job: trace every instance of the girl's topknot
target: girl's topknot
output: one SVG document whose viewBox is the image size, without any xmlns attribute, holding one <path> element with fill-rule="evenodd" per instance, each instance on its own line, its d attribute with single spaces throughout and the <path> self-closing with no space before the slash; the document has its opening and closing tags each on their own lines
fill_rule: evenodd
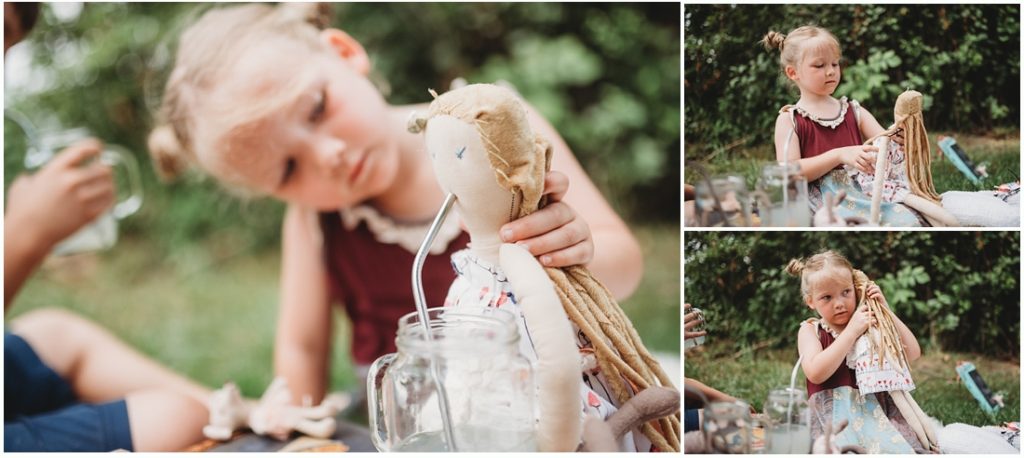
<svg viewBox="0 0 1024 458">
<path fill-rule="evenodd" d="M 802 273 L 805 266 L 803 261 L 798 259 L 792 259 L 788 264 L 786 268 L 786 272 L 791 275 L 799 277 Z"/>
<path fill-rule="evenodd" d="M 781 51 L 783 48 L 786 35 L 775 31 L 769 31 L 763 38 L 761 42 L 767 50 L 779 49 Z"/>
</svg>

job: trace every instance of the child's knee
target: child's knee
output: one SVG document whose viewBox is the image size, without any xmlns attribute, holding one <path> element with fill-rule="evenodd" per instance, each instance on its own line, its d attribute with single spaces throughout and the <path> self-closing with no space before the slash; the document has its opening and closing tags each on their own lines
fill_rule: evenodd
<svg viewBox="0 0 1024 458">
<path fill-rule="evenodd" d="M 206 406 L 201 402 L 188 395 L 167 390 L 155 389 L 133 392 L 126 397 L 131 434 L 135 451 L 180 451 L 202 440 L 202 427 L 207 423 L 209 416 Z"/>
</svg>

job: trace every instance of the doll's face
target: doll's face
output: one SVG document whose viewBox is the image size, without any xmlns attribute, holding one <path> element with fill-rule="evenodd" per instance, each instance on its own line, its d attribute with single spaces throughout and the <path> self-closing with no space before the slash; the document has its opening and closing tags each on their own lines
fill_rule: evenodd
<svg viewBox="0 0 1024 458">
<path fill-rule="evenodd" d="M 426 146 L 441 188 L 447 193 L 456 194 L 459 212 L 471 233 L 475 230 L 494 230 L 508 222 L 512 203 L 512 194 L 498 184 L 482 141 L 475 126 L 448 115 L 441 115 L 430 119 L 426 129 Z"/>
</svg>

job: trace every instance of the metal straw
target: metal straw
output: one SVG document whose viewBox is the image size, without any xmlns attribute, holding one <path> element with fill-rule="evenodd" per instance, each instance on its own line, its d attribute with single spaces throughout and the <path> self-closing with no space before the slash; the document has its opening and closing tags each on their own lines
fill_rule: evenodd
<svg viewBox="0 0 1024 458">
<path fill-rule="evenodd" d="M 422 283 L 422 269 L 430 248 L 449 212 L 457 198 L 454 194 L 449 193 L 429 229 L 427 234 L 414 259 L 412 274 L 412 279 L 414 298 L 420 322 L 423 327 L 426 340 L 432 343 L 433 337 L 430 328 L 425 295 Z M 439 395 L 439 403 L 443 429 L 445 440 L 448 445 L 448 451 L 453 452 L 457 451 L 449 410 L 448 397 L 440 376 L 439 369 L 431 355 L 431 374 Z"/>
</svg>

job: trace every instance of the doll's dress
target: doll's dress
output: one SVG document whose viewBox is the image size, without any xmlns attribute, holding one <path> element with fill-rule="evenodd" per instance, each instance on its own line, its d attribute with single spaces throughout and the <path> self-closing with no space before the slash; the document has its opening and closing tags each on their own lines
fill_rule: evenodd
<svg viewBox="0 0 1024 458">
<path fill-rule="evenodd" d="M 903 130 L 900 129 L 890 137 L 887 150 L 887 168 L 882 189 L 882 202 L 902 203 L 911 192 L 907 169 L 905 149 L 903 145 Z M 844 166 L 851 179 L 855 180 L 866 197 L 872 197 L 874 174 L 864 173 L 854 167 Z M 873 141 L 873 146 L 880 146 L 882 138 Z"/>
<path fill-rule="evenodd" d="M 858 338 L 846 359 L 847 366 L 854 368 L 858 389 L 863 395 L 881 392 L 896 391 L 912 391 L 915 387 L 908 368 L 901 367 L 897 364 L 893 364 L 892 358 L 887 356 L 883 365 L 879 354 L 871 354 L 870 347 L 870 340 L 866 332 Z M 880 332 L 875 328 L 870 328 L 867 332 L 872 334 L 874 338 L 880 340 Z"/>
<path fill-rule="evenodd" d="M 444 303 L 444 307 L 491 307 L 510 311 L 515 316 L 520 337 L 519 343 L 521 353 L 532 362 L 536 362 L 537 357 L 526 322 L 515 294 L 511 290 L 511 285 L 502 269 L 474 255 L 469 248 L 454 253 L 451 257 L 451 263 L 456 275 Z M 594 415 L 605 421 L 617 410 L 609 384 L 597 368 L 584 367 L 581 377 L 580 392 L 583 408 L 580 415 Z M 626 433 L 619 442 L 619 451 L 646 451 L 650 449 L 650 443 L 645 436 L 635 429 Z M 573 330 L 576 336 L 577 346 L 585 360 L 593 354 L 592 345 L 574 323 Z"/>
</svg>

